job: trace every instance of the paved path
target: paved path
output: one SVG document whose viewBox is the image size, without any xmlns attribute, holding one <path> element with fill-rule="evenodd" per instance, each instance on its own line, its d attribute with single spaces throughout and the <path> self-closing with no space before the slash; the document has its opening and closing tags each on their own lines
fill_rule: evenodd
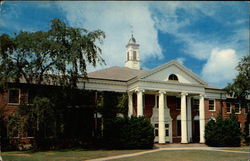
<svg viewBox="0 0 250 161">
<path fill-rule="evenodd" d="M 187 145 L 182 144 L 170 145 L 172 144 L 168 144 L 164 145 L 156 145 L 156 148 L 153 150 L 149 150 L 147 151 L 134 153 L 130 154 L 126 154 L 114 156 L 112 156 L 100 158 L 88 160 L 86 161 L 104 161 L 116 159 L 131 157 L 146 154 L 160 151 L 164 151 L 181 150 L 199 150 L 214 151 L 236 153 L 240 153 L 249 154 L 249 152 L 232 150 L 224 150 L 221 148 L 207 147 L 206 145 L 202 144 L 197 145 L 191 144 L 185 144 Z"/>
</svg>

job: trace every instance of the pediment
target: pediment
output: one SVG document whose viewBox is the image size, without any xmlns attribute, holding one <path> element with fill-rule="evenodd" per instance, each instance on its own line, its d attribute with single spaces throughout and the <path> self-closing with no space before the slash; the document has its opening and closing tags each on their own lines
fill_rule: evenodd
<svg viewBox="0 0 250 161">
<path fill-rule="evenodd" d="M 173 60 L 154 69 L 140 76 L 139 79 L 143 80 L 160 81 L 176 83 L 194 84 L 197 85 L 207 85 L 207 83 L 202 80 L 192 72 L 177 61 Z M 173 80 L 169 80 L 169 76 L 172 74 L 177 75 L 178 81 Z"/>
</svg>

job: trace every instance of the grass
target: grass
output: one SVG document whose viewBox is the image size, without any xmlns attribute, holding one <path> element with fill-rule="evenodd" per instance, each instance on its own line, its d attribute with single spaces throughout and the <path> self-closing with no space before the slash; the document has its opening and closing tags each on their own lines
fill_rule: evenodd
<svg viewBox="0 0 250 161">
<path fill-rule="evenodd" d="M 247 161 L 249 158 L 250 160 L 250 155 L 248 154 L 233 153 L 227 152 L 206 151 L 204 150 L 179 150 L 177 151 L 160 151 L 152 153 L 141 155 L 133 157 L 119 159 L 111 160 L 114 161 Z"/>
<path fill-rule="evenodd" d="M 242 146 L 244 147 L 239 147 L 225 148 L 221 148 L 224 150 L 229 150 L 238 151 L 249 152 L 250 154 L 250 147 L 248 146 Z"/>
<path fill-rule="evenodd" d="M 29 151 L 23 152 L 19 151 L 9 152 L 3 152 L 2 155 L 4 161 L 80 161 L 97 158 L 127 154 L 145 151 L 147 150 L 62 150 L 60 151 L 56 151 L 34 152 Z M 225 152 L 210 151 L 202 150 L 173 150 L 169 151 L 165 150 L 163 151 L 154 152 L 137 156 L 113 160 L 114 161 L 142 161 L 140 160 L 147 161 L 246 161 L 250 158 L 250 154 L 235 153 Z M 235 151 L 239 150 L 240 151 L 244 151 L 249 147 L 240 147 L 238 148 L 220 148 L 222 149 L 226 149 Z"/>
<path fill-rule="evenodd" d="M 22 151 L 6 152 L 2 152 L 2 157 L 4 161 L 81 161 L 89 159 L 118 155 L 131 153 L 140 152 L 144 150 L 63 150 L 61 151 L 52 151 L 38 152 Z"/>
</svg>

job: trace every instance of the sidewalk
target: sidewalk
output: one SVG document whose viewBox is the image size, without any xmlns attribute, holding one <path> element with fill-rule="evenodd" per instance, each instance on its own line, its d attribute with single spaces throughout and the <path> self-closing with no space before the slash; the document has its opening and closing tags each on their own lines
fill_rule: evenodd
<svg viewBox="0 0 250 161">
<path fill-rule="evenodd" d="M 209 147 L 205 144 L 195 143 L 184 144 L 176 143 L 173 143 L 169 144 L 154 144 L 154 148 L 175 148 L 182 147 L 180 148 L 187 147 Z"/>
<path fill-rule="evenodd" d="M 104 161 L 116 159 L 131 157 L 146 154 L 161 151 L 182 150 L 203 150 L 214 151 L 236 153 L 245 153 L 249 154 L 249 152 L 240 151 L 236 151 L 232 149 L 233 150 L 223 150 L 222 148 L 208 147 L 207 145 L 203 144 L 163 144 L 165 145 L 159 144 L 155 144 L 155 146 L 153 150 L 149 150 L 147 151 L 134 153 L 130 154 L 126 154 L 115 156 L 111 156 L 107 157 L 99 158 L 88 160 L 86 161 Z"/>
</svg>

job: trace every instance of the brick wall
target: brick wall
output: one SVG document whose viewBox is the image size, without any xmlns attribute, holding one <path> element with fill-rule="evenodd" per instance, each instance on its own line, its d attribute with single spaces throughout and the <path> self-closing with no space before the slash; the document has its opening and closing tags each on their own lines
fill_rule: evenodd
<svg viewBox="0 0 250 161">
<path fill-rule="evenodd" d="M 174 96 L 168 96 L 167 99 L 168 108 L 170 108 L 170 114 L 173 120 L 172 121 L 172 126 L 173 142 L 178 144 L 181 140 L 181 136 L 177 136 L 177 116 L 180 115 L 180 107 L 178 110 L 176 107 L 176 97 Z M 209 111 L 209 101 L 210 100 L 206 99 L 204 100 L 205 106 L 205 116 L 206 122 L 212 117 L 216 118 L 219 114 L 222 114 L 223 118 L 227 118 L 229 115 L 226 110 L 226 100 L 222 100 L 222 101 L 218 99 L 215 100 L 215 111 Z M 144 116 L 147 118 L 151 118 L 152 114 L 152 110 L 155 104 L 155 96 L 153 95 L 147 95 L 147 93 L 144 97 L 145 99 Z M 193 136 L 192 136 L 195 141 L 199 141 L 199 129 L 197 134 L 197 128 L 195 131 L 195 123 L 194 118 L 195 116 L 199 116 L 199 112 L 198 110 L 194 110 L 193 105 L 193 99 L 191 99 L 191 106 L 192 112 L 191 110 L 192 116 L 192 132 Z M 245 123 L 247 114 L 245 113 L 245 109 L 241 109 L 241 113 L 240 114 L 236 114 L 239 122 L 240 122 L 242 130 L 244 127 Z M 137 103 L 137 97 L 135 93 L 133 95 L 133 108 L 134 114 L 136 117 Z M 232 108 L 234 109 L 234 104 L 232 104 Z M 199 128 L 199 125 L 196 124 L 196 127 Z"/>
</svg>

